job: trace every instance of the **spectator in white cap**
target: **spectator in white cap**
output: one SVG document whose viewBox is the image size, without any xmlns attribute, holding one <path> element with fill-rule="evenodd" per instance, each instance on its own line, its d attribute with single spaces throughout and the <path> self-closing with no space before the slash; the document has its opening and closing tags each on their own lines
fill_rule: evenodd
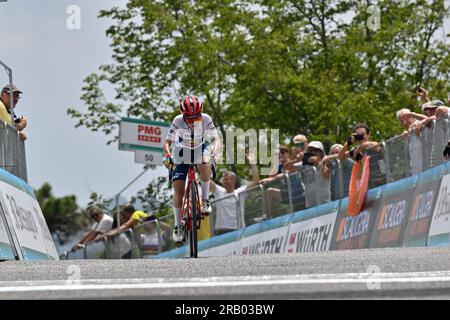
<svg viewBox="0 0 450 320">
<path fill-rule="evenodd" d="M 326 154 L 322 143 L 318 141 L 311 141 L 308 145 L 303 161 L 303 166 L 307 175 L 314 171 L 306 171 L 309 165 L 314 168 L 315 175 L 314 179 L 304 179 L 305 187 L 305 204 L 306 208 L 312 207 L 326 203 L 331 202 L 331 181 L 329 171 L 328 163 L 323 163 L 322 161 Z"/>
<path fill-rule="evenodd" d="M 0 100 L 0 120 L 5 122 L 15 127 L 19 132 L 20 140 L 25 141 L 27 137 L 22 131 L 27 125 L 27 119 L 22 116 L 19 118 L 17 118 L 14 113 L 14 123 L 13 123 L 11 114 L 10 87 L 9 85 L 5 85 L 1 91 Z M 13 103 L 14 109 L 18 102 L 21 97 L 22 92 L 17 86 L 13 85 L 12 89 L 13 93 Z"/>
</svg>

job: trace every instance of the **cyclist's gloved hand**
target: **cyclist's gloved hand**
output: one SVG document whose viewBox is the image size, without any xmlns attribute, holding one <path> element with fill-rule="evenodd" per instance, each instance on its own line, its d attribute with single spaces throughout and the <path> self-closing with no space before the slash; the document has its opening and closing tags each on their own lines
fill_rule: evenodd
<svg viewBox="0 0 450 320">
<path fill-rule="evenodd" d="M 164 155 L 163 159 L 163 163 L 167 169 L 170 169 L 174 164 L 173 158 L 170 154 L 168 155 Z"/>
</svg>

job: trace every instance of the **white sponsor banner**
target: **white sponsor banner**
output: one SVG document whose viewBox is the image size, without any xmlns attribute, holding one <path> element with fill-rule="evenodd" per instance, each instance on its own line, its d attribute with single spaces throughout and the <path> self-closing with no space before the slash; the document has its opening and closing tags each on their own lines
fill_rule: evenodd
<svg viewBox="0 0 450 320">
<path fill-rule="evenodd" d="M 44 258 L 47 254 L 58 261 L 59 257 L 52 238 L 37 200 L 32 197 L 28 194 L 0 180 L 0 193 L 2 198 L 2 202 L 6 205 L 6 211 L 5 213 L 9 215 L 12 226 L 18 238 L 20 246 L 26 250 L 25 254 L 25 258 L 30 258 L 32 259 L 41 257 Z"/>
<path fill-rule="evenodd" d="M 306 252 L 320 252 L 329 251 L 330 245 L 332 240 L 334 227 L 337 216 L 337 210 L 336 212 L 300 222 L 291 224 L 286 246 L 285 253 Z"/>
<path fill-rule="evenodd" d="M 239 254 L 240 245 L 240 241 L 235 241 L 230 243 L 229 243 L 215 247 L 210 248 L 199 252 L 199 256 L 204 257 L 209 257 L 228 256 L 235 255 Z"/>
<path fill-rule="evenodd" d="M 431 224 L 429 235 L 429 237 L 444 234 L 450 234 L 450 174 L 443 177 L 439 193 L 435 207 Z"/>
<path fill-rule="evenodd" d="M 0 243 L 6 244 L 10 245 L 9 239 L 7 234 L 6 227 L 4 224 L 3 218 L 1 216 L 2 213 L 0 211 Z"/>
<path fill-rule="evenodd" d="M 161 166 L 163 163 L 163 153 L 158 151 L 152 151 L 136 150 L 135 153 L 135 163 L 152 165 Z"/>
<path fill-rule="evenodd" d="M 288 225 L 283 227 L 279 228 L 262 232 L 257 234 L 246 237 L 241 240 L 241 254 L 245 255 L 256 254 L 264 254 L 279 253 L 283 253 L 286 241 L 286 235 L 288 231 Z"/>
<path fill-rule="evenodd" d="M 124 150 L 141 150 L 156 151 L 160 150 L 162 152 L 163 145 L 168 132 L 170 124 L 161 122 L 144 121 L 137 119 L 123 118 L 120 124 L 119 149 Z"/>
</svg>

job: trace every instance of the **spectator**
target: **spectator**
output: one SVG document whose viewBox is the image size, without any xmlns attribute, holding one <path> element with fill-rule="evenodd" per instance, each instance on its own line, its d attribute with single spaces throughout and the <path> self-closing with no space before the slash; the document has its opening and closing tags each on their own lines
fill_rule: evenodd
<svg viewBox="0 0 450 320">
<path fill-rule="evenodd" d="M 113 218 L 103 212 L 103 210 L 98 207 L 94 206 L 87 209 L 90 216 L 95 222 L 92 228 L 73 248 L 73 250 L 77 250 L 85 247 L 86 244 L 95 240 L 100 236 L 111 230 L 113 222 Z"/>
<path fill-rule="evenodd" d="M 124 231 L 135 228 L 137 226 L 142 223 L 152 221 L 157 218 L 152 214 L 144 213 L 146 212 L 136 210 L 134 206 L 130 203 L 125 205 L 121 213 L 121 219 L 123 222 L 120 226 L 103 235 L 103 237 L 108 239 L 113 238 L 118 234 L 123 234 Z M 126 259 L 131 258 L 132 254 L 130 246 L 130 250 L 121 258 Z M 164 226 L 164 231 L 170 234 L 171 230 L 170 226 L 166 225 L 168 226 Z M 127 252 L 121 248 L 121 253 L 122 251 Z"/>
<path fill-rule="evenodd" d="M 162 251 L 163 250 L 167 249 L 170 243 L 171 227 L 170 225 L 162 221 L 158 221 L 159 226 L 160 230 L 155 222 L 150 222 L 157 220 L 156 216 L 150 213 L 150 216 L 146 218 L 146 223 L 143 224 L 142 228 L 139 228 L 138 235 L 137 237 L 142 256 L 142 258 L 151 258 L 151 256 L 160 252 L 160 247 Z"/>
<path fill-rule="evenodd" d="M 441 117 L 448 113 L 448 109 L 442 101 L 438 100 L 434 100 L 426 103 L 422 105 L 422 110 L 425 114 L 427 116 L 432 120 L 436 120 L 438 118 L 438 114 Z"/>
<path fill-rule="evenodd" d="M 11 104 L 10 103 L 10 85 L 5 85 L 1 91 L 0 100 L 0 120 L 1 120 L 13 126 L 10 108 Z M 27 125 L 27 119 L 24 117 L 17 118 L 14 113 L 14 127 L 18 130 L 20 139 L 24 142 L 27 138 L 26 135 L 22 131 Z M 14 108 L 16 107 L 18 102 L 21 97 L 22 92 L 18 87 L 13 85 L 13 102 Z"/>
<path fill-rule="evenodd" d="M 410 130 L 415 132 L 419 137 L 423 127 L 427 125 L 427 124 L 434 119 L 421 114 L 414 113 L 409 109 L 400 109 L 396 114 L 397 118 L 405 130 L 404 134 L 408 134 Z"/>
<path fill-rule="evenodd" d="M 321 167 L 326 177 L 330 177 L 330 171 L 331 171 L 331 199 L 334 200 L 343 198 L 348 196 L 349 183 L 354 162 L 353 160 L 349 158 L 342 161 L 340 163 L 342 170 L 342 185 L 339 176 L 339 169 L 335 160 L 338 160 L 339 152 L 344 146 L 340 144 L 334 144 L 330 149 L 330 154 L 322 159 Z M 329 170 L 332 168 L 334 170 Z"/>
<path fill-rule="evenodd" d="M 114 229 L 105 234 L 104 237 L 108 238 L 126 230 L 131 229 L 135 227 L 139 224 L 148 221 L 154 220 L 154 216 L 144 212 L 136 210 L 134 206 L 130 203 L 125 205 L 121 213 L 124 223 L 120 225 L 120 227 Z"/>
<path fill-rule="evenodd" d="M 226 171 L 222 179 L 222 186 L 219 185 L 211 181 L 210 186 L 210 190 L 214 193 L 215 199 L 216 214 L 215 223 L 215 234 L 218 235 L 239 229 L 236 205 L 236 200 L 231 195 L 239 196 L 239 194 L 258 184 L 260 180 L 258 169 L 255 163 L 255 155 L 247 155 L 247 159 L 249 160 L 251 166 L 252 182 L 244 186 L 237 188 L 238 183 L 238 179 L 235 173 L 231 171 Z M 241 205 L 241 211 L 244 209 Z M 241 216 L 243 216 L 243 212 L 241 212 Z"/>
<path fill-rule="evenodd" d="M 286 173 L 288 174 L 296 172 L 296 167 L 295 169 L 294 163 L 299 162 L 298 158 L 291 161 L 290 156 L 289 148 L 286 146 L 280 146 L 279 152 L 280 162 L 279 167 L 277 172 L 273 174 L 268 178 L 261 180 L 261 183 L 266 185 L 271 183 L 282 178 Z M 283 192 L 280 188 L 270 187 L 266 189 L 267 214 L 267 218 L 271 218 L 273 215 L 273 210 L 274 204 L 282 202 L 287 203 L 289 202 L 289 195 L 287 192 L 287 187 L 283 188 Z M 297 174 L 297 182 L 293 176 L 291 179 L 292 198 L 296 198 L 301 197 L 303 189 L 301 186 L 301 182 Z"/>
<path fill-rule="evenodd" d="M 428 117 L 431 117 L 436 116 L 436 119 L 438 119 L 448 116 L 449 116 L 450 112 L 449 108 L 441 101 L 439 100 L 434 100 L 432 101 L 428 95 L 428 93 L 424 88 L 420 87 L 418 89 L 418 94 L 422 99 L 423 103 L 422 110 Z M 450 94 L 448 100 L 448 103 L 450 103 Z M 431 120 L 435 120 L 435 119 L 431 119 Z"/>
<path fill-rule="evenodd" d="M 357 161 L 361 160 L 365 150 L 372 147 L 375 152 L 380 152 L 381 150 L 379 143 L 371 140 L 371 134 L 370 130 L 368 126 L 364 124 L 357 124 L 351 136 L 347 140 L 342 149 L 340 150 L 338 158 L 342 161 L 350 157 Z M 356 145 L 351 151 L 350 147 L 354 144 Z"/>
<path fill-rule="evenodd" d="M 317 140 L 309 143 L 308 147 L 303 160 L 303 172 L 305 187 L 305 206 L 308 208 L 327 203 L 331 201 L 331 183 L 329 166 L 329 162 L 323 162 L 325 155 L 323 144 Z"/>
<path fill-rule="evenodd" d="M 295 154 L 295 157 L 293 161 L 296 163 L 300 163 L 303 161 L 304 153 L 306 150 L 308 146 L 308 140 L 306 136 L 301 134 L 296 136 L 295 136 L 293 140 L 294 145 L 293 149 L 292 149 Z"/>
</svg>

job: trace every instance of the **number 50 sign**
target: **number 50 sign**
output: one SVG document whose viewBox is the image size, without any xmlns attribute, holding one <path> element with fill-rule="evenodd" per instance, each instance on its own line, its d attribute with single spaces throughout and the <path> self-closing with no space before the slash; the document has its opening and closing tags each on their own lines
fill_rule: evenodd
<svg viewBox="0 0 450 320">
<path fill-rule="evenodd" d="M 161 152 L 153 151 L 135 150 L 135 163 L 146 164 L 152 165 L 156 165 L 158 166 L 163 164 L 163 155 Z"/>
</svg>

